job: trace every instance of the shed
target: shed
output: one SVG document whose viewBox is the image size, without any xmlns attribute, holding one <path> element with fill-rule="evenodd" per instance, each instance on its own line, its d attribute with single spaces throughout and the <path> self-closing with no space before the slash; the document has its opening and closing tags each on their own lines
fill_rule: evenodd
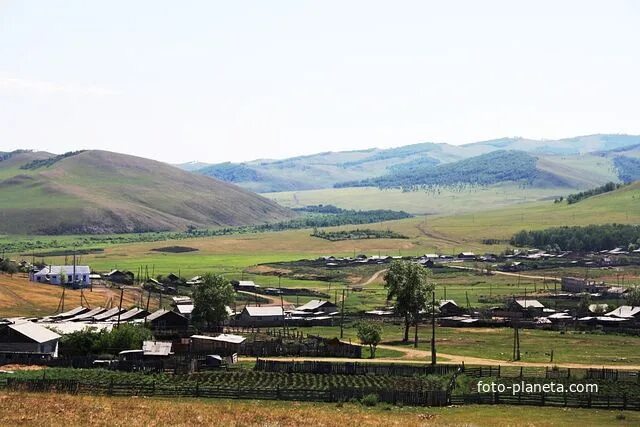
<svg viewBox="0 0 640 427">
<path fill-rule="evenodd" d="M 208 354 L 212 353 L 224 355 L 230 355 L 234 353 L 238 353 L 246 338 L 242 336 L 230 334 L 221 334 L 214 337 L 202 335 L 191 335 L 191 351 L 195 354 Z"/>
<path fill-rule="evenodd" d="M 0 325 L 0 352 L 47 353 L 54 357 L 58 357 L 58 346 L 60 335 L 42 326 L 32 322 L 25 322 Z"/>
<path fill-rule="evenodd" d="M 455 301 L 450 299 L 451 300 L 443 300 L 439 301 L 439 311 L 442 316 L 457 316 L 463 313 L 463 310 L 457 305 Z"/>
</svg>

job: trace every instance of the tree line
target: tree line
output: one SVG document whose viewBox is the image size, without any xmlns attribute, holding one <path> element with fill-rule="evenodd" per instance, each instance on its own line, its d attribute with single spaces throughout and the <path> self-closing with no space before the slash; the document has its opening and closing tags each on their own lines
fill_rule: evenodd
<svg viewBox="0 0 640 427">
<path fill-rule="evenodd" d="M 613 191 L 623 186 L 623 184 L 618 184 L 613 182 L 609 182 L 601 186 L 588 190 L 581 192 L 570 194 L 566 198 L 568 204 L 573 204 L 590 197 L 601 194 Z M 563 198 L 561 197 L 553 202 L 557 203 L 562 202 Z"/>
<path fill-rule="evenodd" d="M 333 231 L 318 230 L 314 230 L 311 236 L 331 241 L 351 240 L 370 239 L 381 239 L 385 238 L 390 239 L 408 239 L 408 237 L 390 230 L 357 229 L 353 230 Z"/>
<path fill-rule="evenodd" d="M 640 226 L 624 224 L 604 224 L 603 225 L 571 226 L 556 227 L 540 230 L 523 230 L 512 236 L 510 243 L 515 246 L 522 247 L 533 247 L 544 249 L 575 251 L 595 251 L 610 250 L 617 247 L 621 247 L 628 250 L 634 250 L 640 247 Z"/>
</svg>

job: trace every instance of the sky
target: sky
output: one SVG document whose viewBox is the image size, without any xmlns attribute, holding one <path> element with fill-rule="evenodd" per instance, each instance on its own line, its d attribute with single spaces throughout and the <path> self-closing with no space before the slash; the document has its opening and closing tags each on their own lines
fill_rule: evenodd
<svg viewBox="0 0 640 427">
<path fill-rule="evenodd" d="M 640 134 L 640 1 L 544 1 L 348 1 L 141 1 L 0 1 L 0 151 L 27 148 L 59 153 L 81 149 L 106 149 L 174 163 L 193 161 L 216 162 L 288 157 L 319 152 L 395 146 L 424 142 L 466 143 L 508 136 L 551 139 L 597 133 Z"/>
</svg>

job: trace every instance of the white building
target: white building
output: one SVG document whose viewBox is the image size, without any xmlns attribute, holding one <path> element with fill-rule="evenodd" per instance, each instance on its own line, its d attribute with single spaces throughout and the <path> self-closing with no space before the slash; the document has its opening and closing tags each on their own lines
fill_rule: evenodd
<svg viewBox="0 0 640 427">
<path fill-rule="evenodd" d="M 78 283 L 85 286 L 91 284 L 91 272 L 89 266 L 69 265 L 64 265 L 62 266 L 47 266 L 35 273 L 30 273 L 30 280 L 34 282 L 59 285 L 62 283 L 69 284 Z M 75 272 L 75 281 L 74 278 L 74 270 Z"/>
</svg>

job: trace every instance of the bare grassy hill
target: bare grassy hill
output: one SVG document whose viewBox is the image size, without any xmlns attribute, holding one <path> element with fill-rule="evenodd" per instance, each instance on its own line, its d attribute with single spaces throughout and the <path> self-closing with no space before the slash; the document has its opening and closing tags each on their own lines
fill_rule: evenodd
<svg viewBox="0 0 640 427">
<path fill-rule="evenodd" d="M 205 176 L 191 173 L 163 163 L 138 157 L 103 151 L 90 150 L 67 155 L 55 156 L 38 153 L 21 153 L 0 162 L 0 232 L 12 234 L 56 234 L 134 232 L 184 229 L 190 225 L 198 227 L 233 226 L 279 221 L 293 216 L 292 212 L 267 199 L 242 188 Z"/>
</svg>

